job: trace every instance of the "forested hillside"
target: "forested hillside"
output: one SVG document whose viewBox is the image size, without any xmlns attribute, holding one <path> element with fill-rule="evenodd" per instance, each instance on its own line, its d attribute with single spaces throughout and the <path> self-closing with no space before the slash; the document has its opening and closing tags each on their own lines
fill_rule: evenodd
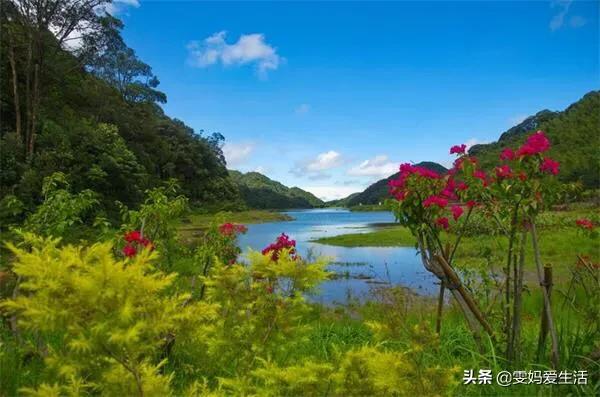
<svg viewBox="0 0 600 397">
<path fill-rule="evenodd" d="M 525 140 L 527 135 L 537 130 L 543 130 L 554 144 L 548 155 L 560 163 L 560 170 L 559 179 L 565 182 L 582 182 L 586 188 L 595 188 L 600 186 L 600 91 L 592 91 L 563 111 L 559 112 L 542 111 L 528 118 L 518 125 L 503 133 L 497 142 L 481 145 L 475 145 L 469 150 L 469 154 L 477 156 L 484 168 L 491 168 L 497 160 L 499 155 L 503 148 L 510 147 L 514 148 L 522 144 Z"/>
<path fill-rule="evenodd" d="M 229 202 L 239 198 L 239 193 L 229 178 L 221 149 L 223 136 L 195 131 L 182 122 L 166 116 L 159 105 L 166 102 L 166 95 L 158 90 L 159 81 L 150 67 L 137 57 L 134 51 L 126 45 L 121 36 L 122 23 L 108 14 L 100 15 L 95 10 L 105 2 L 97 1 L 82 4 L 74 14 L 68 11 L 68 2 L 57 2 L 57 9 L 45 9 L 42 2 L 35 2 L 36 8 L 25 7 L 25 2 L 14 3 L 2 0 L 2 42 L 0 58 L 1 118 L 0 197 L 5 208 L 9 202 L 15 213 L 31 209 L 41 201 L 42 180 L 56 171 L 64 172 L 73 191 L 92 190 L 105 210 L 115 210 L 115 199 L 132 206 L 139 203 L 145 190 L 174 178 L 193 204 L 203 204 Z M 73 35 L 79 35 L 76 47 L 69 43 Z M 76 27 L 86 25 L 85 29 L 78 31 Z"/>
<path fill-rule="evenodd" d="M 274 181 L 263 175 L 257 172 L 242 173 L 238 171 L 229 171 L 232 179 L 239 190 L 243 201 L 249 208 L 271 209 L 308 208 L 318 207 L 324 205 L 323 201 L 319 199 L 310 193 L 296 187 L 289 188 L 278 182 Z"/>
</svg>

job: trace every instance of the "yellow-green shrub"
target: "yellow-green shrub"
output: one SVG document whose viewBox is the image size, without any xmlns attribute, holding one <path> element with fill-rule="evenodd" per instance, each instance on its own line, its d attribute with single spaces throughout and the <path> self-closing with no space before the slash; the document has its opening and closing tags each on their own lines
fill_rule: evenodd
<svg viewBox="0 0 600 397">
<path fill-rule="evenodd" d="M 70 246 L 58 247 L 58 239 L 45 239 L 25 234 L 25 242 L 31 245 L 31 249 L 9 245 L 16 258 L 12 269 L 21 279 L 20 296 L 2 303 L 2 309 L 17 315 L 20 329 L 30 331 L 47 341 L 45 362 L 52 378 L 57 380 L 57 385 L 42 385 L 38 391 L 43 394 L 56 390 L 62 393 L 78 393 L 85 390 L 116 395 L 144 394 L 149 395 L 168 394 L 171 375 L 161 373 L 160 367 L 164 364 L 161 354 L 167 335 L 177 335 L 201 328 L 216 315 L 216 306 L 201 302 L 190 303 L 188 294 L 164 294 L 175 278 L 158 271 L 152 266 L 158 254 L 145 251 L 131 259 L 118 260 L 113 257 L 111 244 L 95 244 L 87 248 Z"/>
</svg>

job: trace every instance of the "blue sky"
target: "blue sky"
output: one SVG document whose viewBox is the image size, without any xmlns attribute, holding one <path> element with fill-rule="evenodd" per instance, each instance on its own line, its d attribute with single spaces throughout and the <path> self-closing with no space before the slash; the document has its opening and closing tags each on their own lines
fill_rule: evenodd
<svg viewBox="0 0 600 397">
<path fill-rule="evenodd" d="M 168 96 L 165 113 L 182 120 L 197 131 L 220 132 L 226 137 L 225 151 L 229 168 L 245 171 L 257 170 L 289 186 L 298 186 L 327 199 L 344 197 L 395 171 L 400 162 L 436 161 L 449 164 L 448 148 L 454 144 L 493 141 L 510 126 L 542 109 L 561 110 L 591 90 L 599 89 L 599 2 L 593 1 L 526 2 L 489 1 L 393 2 L 259 2 L 184 2 L 123 0 L 113 6 L 125 23 L 124 38 L 161 79 L 160 87 Z"/>
</svg>

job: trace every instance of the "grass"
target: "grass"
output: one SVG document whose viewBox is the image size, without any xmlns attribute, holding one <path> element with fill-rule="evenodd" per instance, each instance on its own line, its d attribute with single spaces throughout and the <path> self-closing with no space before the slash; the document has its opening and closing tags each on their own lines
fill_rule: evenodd
<svg viewBox="0 0 600 397">
<path fill-rule="evenodd" d="M 246 211 L 232 212 L 230 211 L 214 213 L 194 213 L 188 217 L 188 221 L 184 220 L 184 224 L 190 225 L 196 227 L 208 227 L 214 221 L 219 223 L 226 222 L 249 224 L 273 222 L 284 221 L 288 221 L 294 219 L 290 216 L 281 212 L 262 210 L 248 210 Z"/>
<path fill-rule="evenodd" d="M 191 242 L 213 223 L 219 224 L 228 222 L 240 224 L 250 224 L 289 221 L 294 219 L 290 216 L 281 212 L 262 210 L 247 210 L 234 212 L 228 211 L 223 211 L 215 213 L 204 213 L 196 212 L 181 220 L 179 227 L 179 235 L 183 241 Z"/>
<path fill-rule="evenodd" d="M 594 264 L 600 261 L 600 246 L 596 240 L 586 237 L 574 226 L 576 217 L 593 217 L 593 211 L 578 209 L 574 211 L 545 213 L 541 219 L 539 238 L 540 249 L 543 263 L 553 265 L 557 279 L 565 279 L 570 273 L 570 269 L 576 264 L 576 254 L 588 255 Z M 490 268 L 492 263 L 496 267 L 491 269 L 499 272 L 505 260 L 504 256 L 508 245 L 506 237 L 487 234 L 479 234 L 474 236 L 464 236 L 458 248 L 455 258 L 459 260 L 458 264 L 471 268 Z M 415 247 L 415 239 L 407 228 L 400 226 L 383 226 L 372 232 L 347 234 L 313 240 L 318 243 L 337 246 L 350 247 Z M 535 265 L 531 240 L 529 236 L 526 253 L 526 270 L 529 278 L 535 275 Z M 453 244 L 457 237 L 446 233 L 442 239 Z"/>
</svg>

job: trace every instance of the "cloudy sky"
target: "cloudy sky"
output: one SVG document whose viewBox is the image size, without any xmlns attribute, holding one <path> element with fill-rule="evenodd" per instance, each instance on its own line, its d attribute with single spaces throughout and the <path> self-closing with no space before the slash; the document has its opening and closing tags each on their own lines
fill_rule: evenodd
<svg viewBox="0 0 600 397">
<path fill-rule="evenodd" d="M 245 171 L 256 170 L 289 186 L 298 186 L 326 199 L 343 197 L 395 172 L 400 162 L 436 161 L 449 164 L 448 146 L 460 143 L 470 144 L 495 140 L 502 131 L 541 109 L 561 110 L 590 90 L 599 88 L 598 1 L 574 1 L 384 2 L 380 3 L 342 2 L 270 3 L 138 1 L 125 0 L 112 5 L 125 24 L 125 41 L 154 69 L 168 98 L 164 111 L 192 126 L 196 131 L 219 132 L 226 136 L 225 152 L 229 168 Z"/>
</svg>

